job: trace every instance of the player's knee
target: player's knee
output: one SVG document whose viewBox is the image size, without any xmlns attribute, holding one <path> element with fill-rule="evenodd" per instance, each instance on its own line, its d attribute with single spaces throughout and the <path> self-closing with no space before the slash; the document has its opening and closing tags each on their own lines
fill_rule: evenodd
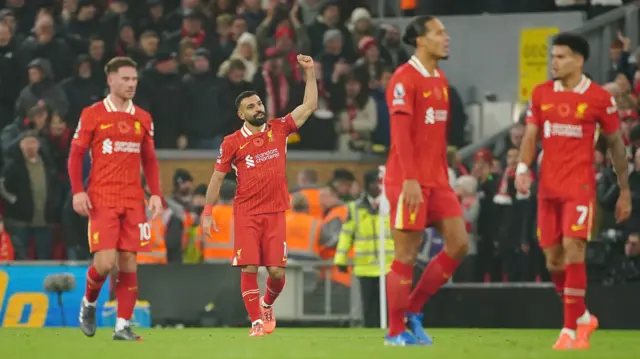
<svg viewBox="0 0 640 359">
<path fill-rule="evenodd" d="M 269 277 L 274 280 L 278 280 L 282 279 L 285 275 L 285 269 L 281 267 L 269 267 L 267 268 L 269 276 Z"/>
<path fill-rule="evenodd" d="M 586 243 L 583 239 L 569 238 L 563 239 L 564 259 L 564 263 L 579 263 L 584 262 L 586 253 Z"/>
<path fill-rule="evenodd" d="M 123 272 L 128 272 L 132 273 L 137 271 L 137 257 L 136 253 L 130 252 L 119 252 L 117 261 L 118 265 L 118 269 Z"/>
<path fill-rule="evenodd" d="M 448 241 L 446 244 L 447 253 L 453 258 L 460 260 L 466 256 L 469 251 L 469 245 L 468 238 L 466 235 Z"/>
<path fill-rule="evenodd" d="M 258 266 L 252 265 L 245 265 L 247 266 L 243 266 L 241 270 L 242 272 L 251 273 L 257 273 L 259 268 Z"/>
<path fill-rule="evenodd" d="M 107 274 L 112 272 L 116 267 L 116 253 L 115 252 L 111 253 L 97 253 L 94 257 L 94 265 L 97 271 L 102 274 Z"/>
<path fill-rule="evenodd" d="M 560 272 L 564 270 L 564 262 L 562 256 L 563 255 L 557 256 L 549 256 L 549 254 L 546 258 L 546 266 L 547 270 L 551 273 L 555 273 Z"/>
</svg>

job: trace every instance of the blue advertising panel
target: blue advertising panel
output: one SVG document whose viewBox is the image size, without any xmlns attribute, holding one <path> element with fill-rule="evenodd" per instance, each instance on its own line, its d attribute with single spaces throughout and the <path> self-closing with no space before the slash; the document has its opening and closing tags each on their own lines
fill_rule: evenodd
<svg viewBox="0 0 640 359">
<path fill-rule="evenodd" d="M 39 265 L 0 264 L 0 327 L 27 327 L 34 328 L 43 327 L 78 326 L 78 314 L 79 306 L 85 291 L 85 278 L 88 266 L 84 265 L 73 266 L 69 265 Z M 62 295 L 62 306 L 60 305 L 57 294 L 47 293 L 44 289 L 44 281 L 46 277 L 53 274 L 69 274 L 75 277 L 76 285 L 73 290 Z M 103 304 L 108 300 L 108 288 L 103 288 L 97 303 L 97 312 L 101 313 Z M 107 282 L 105 287 L 109 287 Z"/>
</svg>

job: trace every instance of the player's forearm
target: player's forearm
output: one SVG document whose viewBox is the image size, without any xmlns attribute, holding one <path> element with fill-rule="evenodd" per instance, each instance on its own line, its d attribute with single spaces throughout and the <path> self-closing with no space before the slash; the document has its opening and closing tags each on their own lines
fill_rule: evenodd
<svg viewBox="0 0 640 359">
<path fill-rule="evenodd" d="M 205 200 L 205 206 L 210 208 L 217 203 L 221 186 L 224 179 L 225 173 L 219 172 L 220 171 L 215 171 L 210 180 L 207 190 Z"/>
<path fill-rule="evenodd" d="M 531 127 L 534 125 L 527 125 L 527 129 L 524 135 L 521 146 L 517 172 L 522 173 L 527 172 L 529 168 L 535 159 L 537 143 L 537 127 Z"/>
<path fill-rule="evenodd" d="M 392 145 L 397 149 L 402 175 L 404 179 L 419 179 L 414 160 L 415 154 L 412 139 L 412 116 L 404 113 L 394 113 L 391 118 L 392 128 L 391 135 Z"/>
<path fill-rule="evenodd" d="M 72 193 L 75 194 L 85 191 L 83 180 L 83 166 L 84 158 L 87 148 L 80 146 L 72 144 L 68 160 L 68 172 Z"/>
<path fill-rule="evenodd" d="M 143 172 L 150 190 L 151 194 L 159 196 L 161 195 L 161 191 L 159 175 L 159 167 L 157 158 L 152 143 L 151 148 L 147 148 L 142 152 Z"/>
<path fill-rule="evenodd" d="M 619 186 L 621 191 L 629 190 L 628 173 L 629 168 L 625 146 L 619 131 L 616 132 L 616 133 L 606 136 L 609 148 L 610 154 L 617 177 Z"/>
<path fill-rule="evenodd" d="M 318 93 L 316 77 L 313 69 L 307 69 L 305 72 L 305 90 L 303 102 L 301 105 L 292 112 L 292 117 L 298 128 L 302 126 L 311 115 L 317 110 L 318 104 Z"/>
</svg>

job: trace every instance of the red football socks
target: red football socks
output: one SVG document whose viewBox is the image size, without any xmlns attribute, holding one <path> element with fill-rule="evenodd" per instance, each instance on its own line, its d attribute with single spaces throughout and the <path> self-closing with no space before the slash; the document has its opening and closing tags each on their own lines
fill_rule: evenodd
<svg viewBox="0 0 640 359">
<path fill-rule="evenodd" d="M 400 334 L 405 331 L 405 314 L 407 307 L 409 295 L 411 291 L 413 274 L 413 265 L 407 264 L 394 260 L 392 263 L 390 271 L 386 278 L 387 292 L 387 298 L 389 309 L 388 313 L 389 319 L 389 336 L 395 336 Z"/>
<path fill-rule="evenodd" d="M 561 300 L 563 300 L 564 289 L 565 285 L 566 278 L 566 274 L 565 270 L 560 272 L 552 272 L 551 275 L 551 279 L 555 286 L 556 293 L 558 294 Z"/>
<path fill-rule="evenodd" d="M 241 290 L 243 299 L 247 312 L 252 323 L 256 321 L 261 319 L 261 315 L 259 299 L 260 294 L 258 285 L 257 280 L 257 273 L 253 273 L 241 272 Z"/>
<path fill-rule="evenodd" d="M 566 277 L 566 281 L 564 291 L 564 328 L 576 330 L 577 326 L 577 319 L 586 312 L 585 298 L 587 282 L 585 264 L 583 263 L 573 263 L 565 265 Z"/>
<path fill-rule="evenodd" d="M 269 276 L 266 283 L 267 285 L 267 289 L 264 296 L 264 304 L 269 305 L 273 305 L 276 299 L 282 291 L 285 284 L 285 276 L 279 279 L 273 279 Z"/>
<path fill-rule="evenodd" d="M 427 266 L 415 288 L 409 298 L 408 312 L 413 313 L 420 313 L 426 301 L 438 291 L 451 277 L 461 262 L 450 257 L 445 251 L 442 251 L 431 260 Z"/>
<path fill-rule="evenodd" d="M 102 287 L 107 277 L 99 274 L 93 265 L 90 265 L 87 274 L 85 294 L 85 298 L 89 303 L 93 303 L 97 300 L 100 293 Z"/>
<path fill-rule="evenodd" d="M 137 299 L 138 292 L 137 275 L 135 272 L 118 272 L 117 278 L 116 289 L 117 311 L 117 317 L 122 319 L 129 320 L 132 318 L 133 313 Z"/>
</svg>

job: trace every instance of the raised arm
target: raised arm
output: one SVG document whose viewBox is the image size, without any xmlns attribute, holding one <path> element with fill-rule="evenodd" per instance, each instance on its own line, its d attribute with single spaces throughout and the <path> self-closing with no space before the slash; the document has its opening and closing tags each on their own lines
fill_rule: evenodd
<svg viewBox="0 0 640 359">
<path fill-rule="evenodd" d="M 314 68 L 313 60 L 310 56 L 298 55 L 297 58 L 298 62 L 304 70 L 305 80 L 305 90 L 303 103 L 294 109 L 291 113 L 292 118 L 299 129 L 316 110 L 318 105 L 318 91 L 315 71 Z"/>
</svg>

